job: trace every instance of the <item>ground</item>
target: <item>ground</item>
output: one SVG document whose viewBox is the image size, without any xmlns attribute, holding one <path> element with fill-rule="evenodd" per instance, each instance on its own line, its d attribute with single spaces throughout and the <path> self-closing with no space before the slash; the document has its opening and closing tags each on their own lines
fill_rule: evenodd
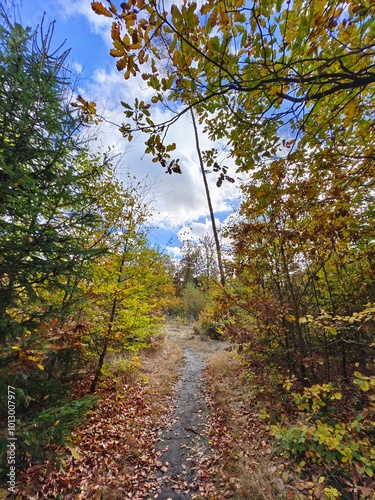
<svg viewBox="0 0 375 500">
<path fill-rule="evenodd" d="M 240 499 L 286 499 L 282 463 L 276 475 L 277 464 L 269 460 L 272 451 L 263 424 L 258 415 L 259 408 L 241 375 L 241 369 L 228 343 L 203 338 L 193 333 L 191 325 L 175 322 L 168 325 L 157 347 L 141 355 L 142 365 L 140 369 L 104 377 L 97 391 L 101 399 L 86 421 L 75 431 L 70 445 L 64 449 L 52 450 L 61 458 L 56 462 L 53 458 L 40 465 L 32 466 L 18 477 L 18 498 L 79 500 L 88 499 L 201 499 L 222 500 L 227 498 Z"/>
</svg>

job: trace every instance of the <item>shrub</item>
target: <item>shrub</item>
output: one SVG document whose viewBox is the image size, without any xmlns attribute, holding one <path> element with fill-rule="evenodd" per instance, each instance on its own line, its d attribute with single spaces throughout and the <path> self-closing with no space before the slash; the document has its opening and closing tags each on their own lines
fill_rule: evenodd
<svg viewBox="0 0 375 500">
<path fill-rule="evenodd" d="M 187 319 L 198 320 L 200 312 L 205 308 L 207 300 L 206 294 L 203 290 L 191 283 L 190 282 L 182 292 L 181 297 L 181 309 L 184 315 Z"/>
<path fill-rule="evenodd" d="M 369 404 L 365 411 L 349 416 L 345 411 L 340 418 L 338 410 L 333 404 L 334 400 L 339 400 L 343 397 L 342 393 L 335 390 L 332 384 L 323 384 L 305 388 L 302 394 L 293 393 L 294 401 L 299 411 L 299 420 L 293 425 L 287 425 L 280 423 L 270 426 L 270 431 L 275 437 L 279 446 L 291 457 L 296 458 L 302 468 L 309 463 L 324 464 L 325 468 L 349 473 L 353 467 L 361 474 L 373 477 L 375 472 L 375 447 L 373 427 L 375 412 L 374 396 L 370 395 L 368 399 Z M 363 391 L 368 391 L 375 386 L 375 379 L 355 372 L 356 377 L 354 381 Z"/>
<path fill-rule="evenodd" d="M 94 406 L 97 400 L 96 396 L 89 395 L 80 399 L 74 400 L 61 406 L 56 405 L 49 408 L 36 414 L 35 413 L 16 419 L 15 427 L 15 431 L 17 439 L 17 454 L 16 452 L 17 465 L 23 465 L 40 461 L 49 454 L 48 447 L 50 445 L 58 446 L 59 445 L 66 446 L 70 444 L 70 436 L 73 429 L 77 426 L 82 423 L 83 416 Z M 9 443 L 7 439 L 7 434 L 3 433 L 0 439 L 0 464 L 6 464 L 7 446 Z M 6 473 L 7 469 L 0 468 L 0 476 Z"/>
<path fill-rule="evenodd" d="M 116 359 L 110 362 L 103 365 L 102 373 L 105 378 L 109 377 L 111 381 L 116 382 L 121 384 L 125 383 L 134 382 L 137 378 L 139 376 L 139 372 L 142 366 L 142 362 L 140 357 L 134 353 L 130 358 L 126 358 Z"/>
</svg>

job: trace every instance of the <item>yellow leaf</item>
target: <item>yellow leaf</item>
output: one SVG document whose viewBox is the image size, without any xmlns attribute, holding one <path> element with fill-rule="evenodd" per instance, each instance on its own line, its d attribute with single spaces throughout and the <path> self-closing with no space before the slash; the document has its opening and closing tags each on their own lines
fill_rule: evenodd
<svg viewBox="0 0 375 500">
<path fill-rule="evenodd" d="M 201 13 L 202 15 L 206 14 L 211 11 L 213 7 L 210 3 L 205 3 L 207 4 L 202 5 L 201 9 Z"/>
<path fill-rule="evenodd" d="M 31 361 L 40 361 L 40 358 L 36 356 L 31 355 L 27 355 L 27 359 Z"/>
<path fill-rule="evenodd" d="M 110 51 L 110 55 L 113 57 L 119 57 L 123 56 L 124 52 L 124 50 L 115 49 L 111 49 Z"/>
<path fill-rule="evenodd" d="M 130 37 L 126 34 L 123 38 L 122 41 L 122 45 L 126 47 L 129 47 L 131 43 L 130 41 Z"/>
<path fill-rule="evenodd" d="M 79 460 L 82 458 L 81 455 L 80 455 L 77 447 L 69 446 L 69 450 L 74 459 Z"/>
<path fill-rule="evenodd" d="M 55 420 L 54 426 L 57 426 L 58 425 L 60 421 L 58 419 L 56 422 Z"/>
<path fill-rule="evenodd" d="M 92 9 L 96 14 L 101 15 L 112 18 L 112 15 L 110 11 L 99 2 L 92 2 L 91 5 Z"/>
</svg>

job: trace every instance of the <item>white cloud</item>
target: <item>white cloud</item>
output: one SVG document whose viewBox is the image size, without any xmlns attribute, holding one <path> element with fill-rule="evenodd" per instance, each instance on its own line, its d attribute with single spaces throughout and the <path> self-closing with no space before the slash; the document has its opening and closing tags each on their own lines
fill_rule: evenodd
<svg viewBox="0 0 375 500">
<path fill-rule="evenodd" d="M 96 14 L 92 9 L 90 0 L 76 0 L 73 2 L 68 2 L 64 0 L 50 0 L 46 2 L 48 7 L 47 11 L 52 13 L 58 10 L 58 16 L 67 19 L 81 15 L 85 17 L 89 24 L 92 32 L 95 34 L 100 35 L 103 40 L 108 46 L 112 46 L 110 34 L 110 28 L 112 21 L 111 19 L 101 15 Z"/>
<path fill-rule="evenodd" d="M 209 211 L 202 177 L 198 161 L 192 124 L 187 112 L 169 131 L 166 138 L 167 142 L 176 142 L 177 148 L 173 154 L 180 159 L 183 173 L 167 175 L 161 166 L 152 162 L 150 156 L 144 154 L 145 134 L 135 133 L 134 140 L 130 143 L 118 132 L 118 125 L 125 121 L 121 100 L 130 104 L 137 98 L 147 101 L 151 98 L 153 92 L 140 77 L 125 80 L 122 73 L 117 71 L 114 59 L 109 56 L 103 60 L 95 60 L 95 46 L 90 51 L 90 60 L 95 62 L 96 67 L 89 78 L 80 80 L 78 92 L 88 100 L 96 102 L 99 113 L 104 115 L 107 121 L 113 123 L 102 123 L 98 129 L 96 144 L 104 150 L 110 147 L 122 157 L 118 173 L 131 171 L 143 182 L 156 187 L 150 190 L 150 202 L 155 208 L 155 214 L 151 220 L 160 227 L 178 232 L 179 228 L 191 225 L 192 237 L 197 238 L 210 232 Z M 91 32 L 100 36 L 102 41 L 108 49 L 112 46 L 110 34 L 111 19 L 95 14 L 92 10 L 90 0 L 77 0 L 73 3 L 62 0 L 47 0 L 39 3 L 48 13 L 48 17 L 67 21 L 82 16 L 89 24 Z M 216 214 L 231 211 L 231 200 L 235 200 L 239 197 L 238 186 L 226 183 L 220 188 L 216 187 L 217 173 L 208 176 L 213 207 Z M 171 112 L 159 107 L 153 107 L 153 120 L 160 123 L 173 116 Z M 201 132 L 200 139 L 202 150 L 210 148 L 214 145 Z M 72 62 L 73 69 L 79 73 L 82 67 L 82 63 Z M 40 20 L 41 12 L 34 13 Z M 82 40 L 83 47 L 86 42 L 83 35 Z M 203 218 L 207 218 L 204 223 L 200 222 Z"/>
<path fill-rule="evenodd" d="M 111 19 L 95 14 L 91 7 L 91 0 L 77 0 L 70 2 L 63 0 L 24 0 L 25 4 L 29 2 L 33 4 L 30 10 L 28 5 L 23 6 L 21 1 L 20 13 L 22 22 L 29 26 L 35 27 L 41 24 L 43 17 L 45 29 L 51 22 L 58 20 L 58 22 L 67 21 L 78 16 L 83 16 L 89 24 L 92 33 L 99 35 L 108 47 L 112 46 L 110 33 Z M 82 44 L 85 44 L 85 40 L 82 38 Z"/>
<path fill-rule="evenodd" d="M 178 259 L 178 260 L 182 257 L 181 248 L 179 247 L 171 246 L 167 246 L 165 249 L 167 252 L 172 258 L 173 259 Z"/>
<path fill-rule="evenodd" d="M 78 75 L 80 75 L 82 73 L 83 69 L 83 67 L 81 63 L 77 62 L 73 62 L 72 64 L 72 68 L 74 72 Z"/>
<path fill-rule="evenodd" d="M 152 220 L 165 228 L 175 228 L 203 217 L 209 216 L 209 210 L 196 150 L 194 134 L 191 122 L 188 116 L 184 115 L 169 131 L 166 138 L 166 142 L 175 142 L 177 146 L 174 156 L 180 159 L 182 174 L 166 174 L 161 166 L 152 162 L 152 158 L 144 153 L 146 136 L 141 133 L 134 133 L 134 139 L 130 144 L 119 132 L 117 127 L 108 123 L 103 123 L 100 127 L 99 142 L 104 149 L 112 145 L 116 151 L 123 154 L 119 171 L 130 171 L 140 178 L 147 176 L 147 183 L 157 186 L 152 192 L 155 215 Z M 87 90 L 88 98 L 96 101 L 99 109 L 106 109 L 105 115 L 107 120 L 119 124 L 125 119 L 122 106 L 118 104 L 122 100 L 132 103 L 135 97 L 146 100 L 152 96 L 149 89 L 143 91 L 139 80 L 126 81 L 121 74 L 114 70 L 107 72 L 102 68 L 95 72 L 94 78 Z M 230 200 L 238 198 L 238 185 L 224 183 L 220 189 L 216 187 L 217 174 L 210 174 L 208 178 L 213 206 L 215 213 L 232 211 Z M 161 122 L 171 116 L 156 109 L 153 117 L 156 122 Z M 200 139 L 202 149 L 212 147 L 203 134 Z"/>
<path fill-rule="evenodd" d="M 189 240 L 193 241 L 197 241 L 201 238 L 208 234 L 209 235 L 213 234 L 212 228 L 212 224 L 210 219 L 206 218 L 204 222 L 198 222 L 194 221 L 181 227 L 178 233 L 178 236 L 181 241 Z M 215 218 L 215 223 L 218 228 L 220 227 L 220 221 Z"/>
</svg>

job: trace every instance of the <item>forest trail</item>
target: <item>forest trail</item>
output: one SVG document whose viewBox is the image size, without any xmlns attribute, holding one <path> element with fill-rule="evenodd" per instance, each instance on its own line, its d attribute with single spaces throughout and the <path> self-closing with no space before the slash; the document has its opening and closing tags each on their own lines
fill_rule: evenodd
<svg viewBox="0 0 375 500">
<path fill-rule="evenodd" d="M 50 459 L 19 472 L 17 498 L 39 500 L 47 498 L 63 498 L 67 500 L 121 500 L 125 499 L 140 500 L 200 500 L 205 499 L 220 500 L 236 498 L 258 500 L 260 491 L 269 500 L 285 499 L 285 485 L 274 472 L 285 465 L 274 463 L 265 424 L 260 418 L 251 389 L 241 376 L 242 370 L 237 359 L 228 350 L 229 343 L 205 339 L 194 333 L 192 327 L 179 322 L 167 324 L 162 335 L 156 341 L 156 347 L 142 354 L 142 366 L 133 372 L 113 371 L 102 379 L 98 387 L 99 400 L 84 422 L 74 430 L 70 447 L 55 448 L 54 452 L 64 466 Z M 123 358 L 112 360 L 114 371 Z M 87 388 L 90 380 L 82 378 L 82 388 Z"/>
<path fill-rule="evenodd" d="M 87 500 L 156 499 L 160 500 L 216 498 L 231 498 L 220 492 L 228 480 L 216 471 L 215 464 L 222 464 L 221 455 L 214 437 L 224 438 L 221 424 L 207 408 L 207 391 L 210 387 L 210 379 L 205 372 L 215 355 L 230 355 L 225 350 L 229 343 L 206 339 L 194 334 L 192 327 L 178 322 L 166 324 L 161 343 L 156 348 L 143 354 L 141 371 L 129 372 L 130 379 L 124 379 L 124 374 L 115 372 L 103 378 L 97 393 L 100 399 L 85 421 L 73 431 L 71 447 L 61 447 L 54 450 L 56 456 L 61 457 L 63 468 L 51 459 L 29 467 L 18 475 L 18 498 L 38 500 L 46 498 L 63 498 L 67 500 Z M 83 388 L 88 388 L 89 380 L 83 378 L 81 382 Z M 113 370 L 117 367 L 118 359 L 113 357 Z M 216 433 L 211 434 L 212 424 L 216 425 Z M 216 481 L 217 475 L 223 480 L 219 485 Z M 208 443 L 213 440 L 212 450 Z M 232 442 L 232 436 L 226 440 Z"/>
<path fill-rule="evenodd" d="M 194 335 L 191 327 L 176 324 L 168 326 L 167 335 L 174 342 L 178 343 L 183 348 L 184 362 L 177 385 L 177 392 L 174 404 L 174 412 L 168 426 L 162 431 L 156 444 L 157 450 L 163 452 L 160 458 L 158 478 L 161 489 L 160 493 L 154 497 L 161 500 L 174 499 L 191 499 L 191 491 L 199 464 L 201 458 L 209 455 L 210 447 L 206 429 L 207 417 L 209 412 L 203 395 L 203 372 L 209 355 L 225 348 L 227 343 L 210 340 L 201 340 L 199 336 Z"/>
</svg>

